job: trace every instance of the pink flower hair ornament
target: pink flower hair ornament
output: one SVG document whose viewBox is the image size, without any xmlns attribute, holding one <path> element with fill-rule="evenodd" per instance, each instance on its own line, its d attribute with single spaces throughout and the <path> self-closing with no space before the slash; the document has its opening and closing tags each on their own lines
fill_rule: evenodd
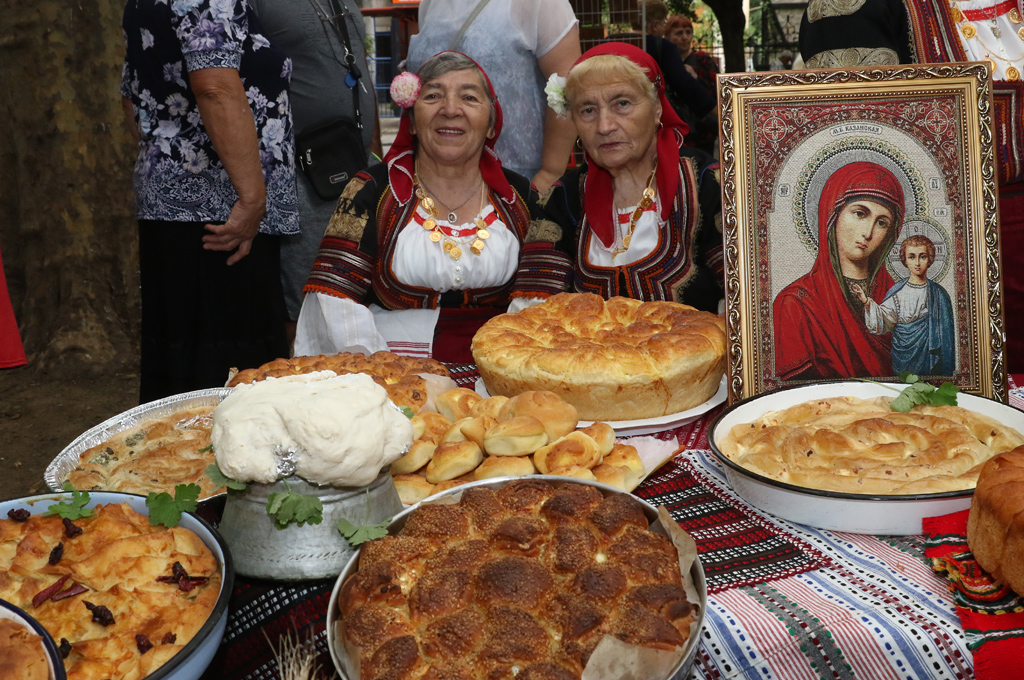
<svg viewBox="0 0 1024 680">
<path fill-rule="evenodd" d="M 410 72 L 404 72 L 395 77 L 390 84 L 390 95 L 393 102 L 397 105 L 404 109 L 412 108 L 417 101 L 421 86 L 420 78 L 414 73 Z"/>
</svg>

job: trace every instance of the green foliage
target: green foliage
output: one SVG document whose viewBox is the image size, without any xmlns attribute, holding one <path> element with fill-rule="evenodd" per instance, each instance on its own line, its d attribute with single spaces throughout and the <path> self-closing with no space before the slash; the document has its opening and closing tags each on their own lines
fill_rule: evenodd
<svg viewBox="0 0 1024 680">
<path fill-rule="evenodd" d="M 416 415 L 410 407 L 404 405 L 399 408 L 408 418 L 412 419 Z"/>
<path fill-rule="evenodd" d="M 354 525 L 344 518 L 339 519 L 335 526 L 339 531 L 347 540 L 354 547 L 366 542 L 389 535 L 387 528 L 393 518 L 389 517 L 377 524 L 369 525 Z"/>
<path fill-rule="evenodd" d="M 890 404 L 891 410 L 899 412 L 908 412 L 915 406 L 920 404 L 941 405 L 957 405 L 957 395 L 959 390 L 953 383 L 948 381 L 944 382 L 937 388 L 932 384 L 922 381 L 918 375 L 905 371 L 900 373 L 899 378 L 901 382 L 908 384 Z M 900 391 L 888 386 L 870 379 L 857 378 L 857 380 L 879 384 L 895 391 Z"/>
<path fill-rule="evenodd" d="M 245 491 L 248 485 L 244 482 L 227 477 L 221 470 L 215 461 L 205 470 L 205 474 L 217 487 L 224 486 L 233 491 Z"/>
<path fill-rule="evenodd" d="M 146 503 L 149 513 L 150 526 L 162 525 L 171 528 L 178 525 L 184 512 L 192 512 L 196 510 L 201 488 L 195 484 L 182 484 L 175 486 L 174 497 L 165 492 L 158 493 L 152 492 L 147 496 Z"/>
<path fill-rule="evenodd" d="M 43 514 L 50 516 L 55 515 L 72 520 L 88 517 L 93 514 L 93 510 L 83 507 L 90 501 L 90 496 L 88 492 L 81 492 L 74 490 L 70 482 L 65 482 L 63 486 L 64 490 L 72 494 L 72 500 L 68 502 L 57 503 L 49 507 Z"/>
<path fill-rule="evenodd" d="M 302 527 L 305 523 L 320 524 L 323 519 L 323 507 L 320 499 L 289 491 L 282 493 L 271 493 L 266 506 L 268 515 L 273 518 L 276 528 L 283 529 L 293 522 Z"/>
</svg>

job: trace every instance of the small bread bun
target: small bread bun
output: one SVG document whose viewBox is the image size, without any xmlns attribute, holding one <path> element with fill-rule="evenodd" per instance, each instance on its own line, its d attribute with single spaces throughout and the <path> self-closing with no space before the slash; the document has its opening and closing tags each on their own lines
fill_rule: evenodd
<svg viewBox="0 0 1024 680">
<path fill-rule="evenodd" d="M 471 409 L 474 405 L 483 400 L 483 397 L 474 391 L 466 388 L 456 388 L 445 391 L 436 397 L 435 404 L 438 412 L 453 422 L 469 417 Z"/>
<path fill-rule="evenodd" d="M 434 443 L 424 440 L 414 440 L 411 445 L 409 451 L 401 458 L 391 464 L 391 474 L 395 476 L 409 474 L 418 470 L 427 464 L 430 460 L 436 447 Z"/>
<path fill-rule="evenodd" d="M 480 447 L 473 441 L 463 441 L 443 443 L 437 447 L 431 460 L 426 467 L 426 478 L 432 484 L 453 479 L 474 469 L 483 461 L 483 453 Z"/>
<path fill-rule="evenodd" d="M 441 438 L 439 444 L 454 442 L 467 441 L 467 436 L 462 432 L 462 427 L 472 419 L 467 417 L 452 423 L 450 426 Z"/>
<path fill-rule="evenodd" d="M 540 420 L 532 416 L 520 416 L 499 422 L 488 430 L 484 438 L 484 449 L 490 454 L 496 456 L 525 456 L 533 453 L 547 443 L 548 437 L 543 424 Z"/>
<path fill-rule="evenodd" d="M 536 471 L 531 459 L 527 456 L 522 457 L 508 456 L 487 456 L 474 472 L 474 479 L 479 480 L 495 477 L 510 476 L 520 476 L 531 475 Z"/>
<path fill-rule="evenodd" d="M 488 415 L 481 415 L 462 420 L 461 430 L 465 438 L 476 443 L 482 448 L 484 448 L 485 437 L 487 432 L 493 427 L 497 425 L 498 421 L 493 417 Z"/>
<path fill-rule="evenodd" d="M 598 465 L 603 461 L 598 444 L 588 435 L 580 431 L 574 431 L 558 440 L 539 449 L 534 455 L 534 464 L 542 474 L 548 474 L 550 470 L 565 468 L 575 465 L 589 469 Z"/>
<path fill-rule="evenodd" d="M 563 467 L 547 473 L 553 475 L 571 477 L 594 481 L 598 481 L 594 474 L 590 469 L 576 465 L 571 465 L 569 466 Z"/>
<path fill-rule="evenodd" d="M 434 487 L 433 494 L 436 494 L 454 487 L 460 486 L 469 483 L 470 480 L 456 479 L 438 482 Z"/>
<path fill-rule="evenodd" d="M 421 475 L 413 474 L 396 475 L 393 480 L 401 501 L 404 505 L 411 505 L 420 501 L 427 497 L 433 493 L 434 485 L 427 481 L 427 479 Z"/>
<path fill-rule="evenodd" d="M 570 433 L 576 428 L 579 419 L 575 407 L 567 403 L 552 391 L 527 391 L 513 397 L 500 410 L 499 421 L 523 415 L 531 415 L 539 419 L 544 425 L 549 441 L 553 441 Z"/>
<path fill-rule="evenodd" d="M 497 419 L 502 408 L 509 398 L 504 396 L 493 396 L 484 399 L 474 405 L 471 409 L 470 416 L 488 415 Z"/>
<path fill-rule="evenodd" d="M 596 441 L 603 455 L 607 455 L 612 449 L 615 444 L 615 440 L 616 436 L 613 428 L 605 422 L 594 422 L 589 427 L 579 429 Z"/>
<path fill-rule="evenodd" d="M 598 481 L 615 487 L 624 491 L 631 491 L 639 485 L 640 477 L 635 474 L 633 470 L 624 465 L 601 464 L 593 469 L 593 473 Z"/>
<path fill-rule="evenodd" d="M 624 444 L 616 444 L 608 454 L 603 459 L 602 464 L 607 464 L 615 466 L 627 466 L 638 478 L 642 478 L 646 472 L 645 467 L 635 447 Z"/>
<path fill-rule="evenodd" d="M 443 436 L 451 426 L 452 422 L 440 414 L 433 412 L 425 411 L 417 414 L 411 419 L 415 433 L 421 426 L 423 429 L 419 436 L 414 436 L 414 439 L 423 439 L 436 444 L 440 443 Z"/>
</svg>

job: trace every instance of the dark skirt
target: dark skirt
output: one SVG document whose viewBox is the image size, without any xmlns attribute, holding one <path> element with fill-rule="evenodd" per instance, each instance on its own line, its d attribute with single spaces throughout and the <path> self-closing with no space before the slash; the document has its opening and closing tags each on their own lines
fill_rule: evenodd
<svg viewBox="0 0 1024 680">
<path fill-rule="evenodd" d="M 225 385 L 230 368 L 253 368 L 274 359 L 288 356 L 285 328 L 286 312 L 281 284 L 279 238 L 261 234 L 254 239 L 249 255 L 229 267 L 225 264 L 230 252 L 203 250 L 204 223 L 191 223 L 139 220 L 142 317 L 140 404 L 183 392 Z"/>
<path fill-rule="evenodd" d="M 461 364 L 471 364 L 475 363 L 471 350 L 472 339 L 477 330 L 489 319 L 507 311 L 505 308 L 486 307 L 464 308 L 449 308 L 441 307 L 434 337 L 432 358 L 443 362 Z"/>
</svg>

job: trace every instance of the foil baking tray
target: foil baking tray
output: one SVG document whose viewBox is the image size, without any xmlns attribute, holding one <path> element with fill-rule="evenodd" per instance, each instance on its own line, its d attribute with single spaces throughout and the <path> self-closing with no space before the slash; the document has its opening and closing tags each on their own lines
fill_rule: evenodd
<svg viewBox="0 0 1024 680">
<path fill-rule="evenodd" d="M 210 388 L 171 396 L 135 407 L 100 423 L 79 436 L 60 452 L 45 470 L 44 481 L 52 491 L 62 491 L 65 480 L 78 465 L 83 452 L 110 439 L 120 432 L 131 429 L 148 420 L 165 417 L 182 410 L 210 405 L 216 406 L 231 392 L 231 388 Z"/>
<path fill-rule="evenodd" d="M 768 412 L 780 410 L 809 401 L 845 396 L 867 399 L 882 396 L 895 396 L 906 384 L 884 384 L 856 381 L 842 381 L 789 387 L 745 399 L 725 409 L 711 425 L 708 438 L 712 452 L 724 467 L 728 483 L 739 496 L 755 507 L 786 520 L 815 528 L 871 535 L 917 535 L 922 533 L 922 519 L 970 509 L 974 489 L 927 494 L 883 495 L 846 493 L 813 489 L 782 482 L 746 469 L 723 454 L 717 445 L 735 425 L 752 422 Z M 1024 435 L 1024 412 L 1001 402 L 973 394 L 958 393 L 958 406 L 990 417 Z"/>
<path fill-rule="evenodd" d="M 583 484 L 595 487 L 606 497 L 613 494 L 627 493 L 615 487 L 595 481 L 566 477 L 539 474 L 526 477 L 502 477 L 466 483 L 431 496 L 399 513 L 388 525 L 388 534 L 395 534 L 404 527 L 410 515 L 422 504 L 432 504 L 453 497 L 461 498 L 461 493 L 470 488 L 483 486 L 497 489 L 511 482 L 526 479 L 544 480 L 556 485 L 569 484 Z M 701 634 L 708 605 L 707 583 L 699 555 L 696 555 L 689 572 L 689 580 L 696 592 L 698 611 L 696 621 L 691 626 L 691 633 L 679 661 L 664 678 L 654 678 L 650 680 L 686 680 L 690 675 L 700 643 Z M 344 582 L 358 570 L 361 548 L 350 559 L 338 577 L 328 603 L 326 628 L 329 651 L 336 669 L 343 680 L 361 680 L 346 670 L 353 666 L 348 660 L 346 647 L 335 640 L 340 628 L 337 603 Z M 643 499 L 634 496 L 644 509 L 652 531 L 667 535 L 667 531 L 662 527 L 657 508 Z"/>
</svg>

